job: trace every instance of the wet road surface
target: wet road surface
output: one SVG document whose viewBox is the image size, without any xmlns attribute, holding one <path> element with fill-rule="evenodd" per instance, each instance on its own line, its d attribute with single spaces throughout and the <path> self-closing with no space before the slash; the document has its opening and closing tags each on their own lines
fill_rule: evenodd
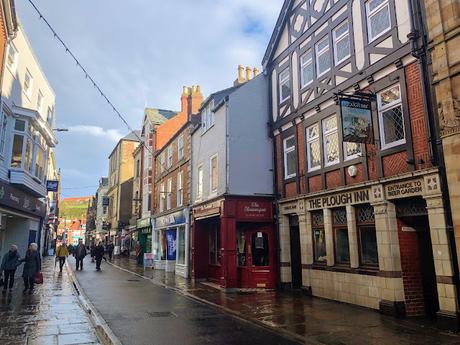
<svg viewBox="0 0 460 345">
<path fill-rule="evenodd" d="M 298 343 L 266 329 L 233 317 L 215 308 L 154 284 L 149 281 L 120 270 L 103 262 L 101 272 L 95 271 L 95 265 L 90 263 L 90 259 L 86 257 L 83 271 L 75 272 L 78 280 L 86 295 L 105 320 L 112 330 L 124 345 L 161 345 L 192 344 L 201 345 L 205 344 L 222 345 L 253 345 L 257 344 L 272 345 L 289 345 Z M 72 265 L 75 261 L 71 259 Z"/>
<path fill-rule="evenodd" d="M 115 259 L 113 263 L 120 267 L 148 278 L 157 284 L 195 297 L 221 307 L 228 311 L 242 315 L 247 319 L 299 337 L 309 343 L 324 344 L 387 344 L 391 345 L 400 344 L 460 344 L 460 337 L 455 334 L 441 331 L 435 327 L 435 322 L 423 319 L 398 319 L 380 314 L 376 311 L 365 308 L 290 292 L 266 291 L 257 293 L 245 291 L 238 293 L 224 293 L 206 283 L 197 283 L 164 271 L 147 269 L 137 266 L 134 260 L 122 259 Z"/>
<path fill-rule="evenodd" d="M 62 274 L 54 269 L 54 258 L 47 257 L 43 259 L 42 270 L 44 277 L 44 285 L 36 285 L 32 295 L 22 293 L 23 285 L 21 276 L 22 272 L 22 265 L 18 268 L 13 292 L 5 295 L 0 295 L 0 345 L 67 345 L 76 344 L 95 345 L 99 343 L 91 324 L 85 313 L 78 303 L 77 298 L 74 294 L 69 276 L 65 270 Z"/>
</svg>

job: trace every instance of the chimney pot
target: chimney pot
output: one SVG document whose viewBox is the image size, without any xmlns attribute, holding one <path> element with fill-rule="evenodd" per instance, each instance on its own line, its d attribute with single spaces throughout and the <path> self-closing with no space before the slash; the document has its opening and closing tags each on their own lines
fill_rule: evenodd
<svg viewBox="0 0 460 345">
<path fill-rule="evenodd" d="M 250 67 L 246 67 L 246 81 L 248 81 L 252 79 L 252 69 Z"/>
<path fill-rule="evenodd" d="M 238 82 L 241 83 L 245 81 L 244 74 L 244 67 L 241 65 L 239 65 L 238 68 Z"/>
<path fill-rule="evenodd" d="M 258 76 L 260 73 L 258 68 L 256 67 L 254 67 L 253 71 L 254 77 Z"/>
<path fill-rule="evenodd" d="M 183 92 L 182 96 L 188 96 L 189 94 L 189 87 L 185 86 L 183 86 Z"/>
</svg>

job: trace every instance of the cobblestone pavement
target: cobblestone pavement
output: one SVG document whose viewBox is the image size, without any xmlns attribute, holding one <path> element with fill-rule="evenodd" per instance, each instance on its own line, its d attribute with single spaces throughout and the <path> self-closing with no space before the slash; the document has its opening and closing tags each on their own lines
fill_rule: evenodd
<svg viewBox="0 0 460 345">
<path fill-rule="evenodd" d="M 117 266 L 141 275 L 168 288 L 172 288 L 219 306 L 231 312 L 237 313 L 247 319 L 277 329 L 288 332 L 311 342 L 323 344 L 460 344 L 460 336 L 450 333 L 441 331 L 435 327 L 433 322 L 427 320 L 399 319 L 382 315 L 375 311 L 365 308 L 292 293 L 284 293 L 276 291 L 262 291 L 256 292 L 242 291 L 238 293 L 225 293 L 211 284 L 203 283 L 194 283 L 170 273 L 158 270 L 146 269 L 136 265 L 135 261 L 130 259 L 114 259 L 113 264 Z"/>
<path fill-rule="evenodd" d="M 67 272 L 59 273 L 59 270 L 54 268 L 54 258 L 48 257 L 43 259 L 42 270 L 44 277 L 44 284 L 37 285 L 32 295 L 22 293 L 23 285 L 21 276 L 23 267 L 19 267 L 16 276 L 14 291 L 5 295 L 0 295 L 0 344 L 5 345 L 84 345 L 95 345 L 99 343 L 88 317 L 80 306 L 72 288 L 72 284 Z"/>
</svg>

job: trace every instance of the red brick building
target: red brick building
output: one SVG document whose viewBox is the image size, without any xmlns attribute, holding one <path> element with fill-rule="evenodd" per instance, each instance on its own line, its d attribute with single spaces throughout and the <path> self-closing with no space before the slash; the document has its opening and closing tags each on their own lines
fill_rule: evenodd
<svg viewBox="0 0 460 345">
<path fill-rule="evenodd" d="M 430 122 L 430 105 L 419 62 L 412 48 L 419 43 L 413 33 L 419 30 L 409 18 L 415 16 L 406 3 L 394 0 L 374 1 L 290 1 L 286 0 L 264 59 L 264 66 L 271 79 L 272 127 L 275 144 L 280 250 L 280 283 L 286 287 L 303 289 L 312 295 L 365 306 L 396 315 L 432 315 L 451 320 L 456 318 L 457 298 L 451 249 L 434 146 L 435 130 Z M 365 133 L 363 143 L 350 142 Z"/>
</svg>

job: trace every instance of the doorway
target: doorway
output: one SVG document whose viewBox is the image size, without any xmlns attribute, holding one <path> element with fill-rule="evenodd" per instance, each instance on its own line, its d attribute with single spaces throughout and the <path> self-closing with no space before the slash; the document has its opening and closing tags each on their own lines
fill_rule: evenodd
<svg viewBox="0 0 460 345">
<path fill-rule="evenodd" d="M 302 272 L 301 257 L 300 234 L 299 223 L 297 215 L 289 217 L 290 238 L 291 258 L 291 274 L 292 280 L 291 287 L 294 289 L 300 289 L 302 286 Z"/>
</svg>

